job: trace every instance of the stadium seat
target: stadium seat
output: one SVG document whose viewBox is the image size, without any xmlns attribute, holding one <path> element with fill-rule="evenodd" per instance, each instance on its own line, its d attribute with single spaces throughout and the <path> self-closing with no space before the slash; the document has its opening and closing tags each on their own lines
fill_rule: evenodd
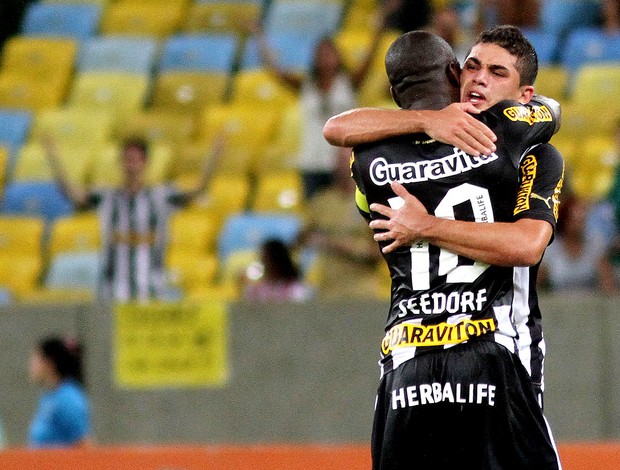
<svg viewBox="0 0 620 470">
<path fill-rule="evenodd" d="M 233 104 L 250 104 L 278 110 L 298 103 L 298 95 L 280 81 L 267 69 L 254 69 L 240 70 L 234 77 L 230 103 Z"/>
<path fill-rule="evenodd" d="M 218 263 L 217 258 L 213 255 L 203 255 L 192 253 L 175 251 L 168 254 L 166 261 L 166 274 L 170 287 L 181 292 L 183 298 L 195 296 L 214 284 L 218 268 Z"/>
<path fill-rule="evenodd" d="M 255 23 L 259 20 L 261 13 L 261 4 L 257 2 L 245 2 L 215 1 L 213 2 L 196 2 L 191 5 L 183 29 L 186 33 L 228 33 L 241 34 L 245 32 L 249 24 Z"/>
<path fill-rule="evenodd" d="M 168 38 L 164 43 L 160 61 L 158 67 L 160 73 L 173 70 L 180 71 L 202 71 L 231 72 L 238 42 L 237 38 L 232 35 L 176 35 Z"/>
<path fill-rule="evenodd" d="M 46 151 L 39 142 L 30 142 L 21 148 L 17 157 L 12 175 L 12 181 L 46 181 L 53 182 L 55 178 L 47 158 Z M 58 157 L 69 180 L 74 184 L 84 186 L 88 185 L 88 178 L 93 157 L 93 146 L 64 144 L 58 144 Z"/>
<path fill-rule="evenodd" d="M 0 193 L 1 193 L 7 180 L 8 169 L 9 155 L 8 147 L 0 146 Z"/>
<path fill-rule="evenodd" d="M 91 169 L 90 180 L 92 185 L 96 187 L 116 187 L 122 184 L 123 179 L 122 168 L 119 161 L 121 149 L 121 143 L 112 142 L 98 147 L 95 151 L 95 155 Z M 172 156 L 172 151 L 169 145 L 161 143 L 154 143 L 149 146 L 149 160 L 145 177 L 147 184 L 161 184 L 167 182 L 170 178 L 171 166 L 173 161 Z"/>
<path fill-rule="evenodd" d="M 300 233 L 302 226 L 302 219 L 294 214 L 282 214 L 255 212 L 247 212 L 230 215 L 226 220 L 218 238 L 218 259 L 223 263 L 233 251 L 251 249 L 258 249 L 264 240 L 271 238 L 277 238 L 288 244 L 292 244 Z"/>
<path fill-rule="evenodd" d="M 0 108 L 9 108 L 34 111 L 46 108 L 57 107 L 63 102 L 66 90 L 64 82 L 52 80 L 48 81 L 20 76 L 4 74 L 0 76 Z"/>
<path fill-rule="evenodd" d="M 566 39 L 561 49 L 561 63 L 572 72 L 576 71 L 583 66 L 591 64 L 598 65 L 602 62 L 620 62 L 620 35 L 609 35 L 599 28 L 582 28 L 573 30 Z"/>
<path fill-rule="evenodd" d="M 277 121 L 277 112 L 273 110 L 261 110 L 260 120 L 256 118 L 256 108 L 250 105 L 243 106 L 225 105 L 206 109 L 203 115 L 203 119 L 199 131 L 199 139 L 207 143 L 213 143 L 217 135 L 224 135 L 225 143 L 223 154 L 220 159 L 217 171 L 222 172 L 241 174 L 249 172 L 253 165 L 268 146 L 272 142 Z"/>
<path fill-rule="evenodd" d="M 258 179 L 254 198 L 252 208 L 257 211 L 291 212 L 298 213 L 302 213 L 304 208 L 303 189 L 303 183 L 300 175 L 297 171 L 291 170 L 279 170 L 281 171 L 267 172 L 263 173 Z"/>
<path fill-rule="evenodd" d="M 315 48 L 320 38 L 313 35 L 307 35 L 300 33 L 287 31 L 283 32 L 266 33 L 266 39 L 270 47 L 273 51 L 279 67 L 286 70 L 299 73 L 307 73 L 310 69 L 313 59 Z M 255 38 L 251 37 L 246 42 L 241 60 L 241 69 L 259 69 L 265 66 L 260 56 L 258 44 Z"/>
<path fill-rule="evenodd" d="M 59 144 L 64 144 L 72 146 L 92 146 L 107 141 L 112 137 L 114 128 L 114 116 L 111 112 L 107 112 L 100 109 L 95 109 L 64 107 L 62 108 L 46 109 L 39 112 L 35 115 L 31 133 L 30 141 L 40 143 L 43 137 L 50 136 Z"/>
<path fill-rule="evenodd" d="M 78 73 L 89 72 L 102 72 L 106 71 L 127 73 L 146 74 L 151 73 L 158 53 L 158 42 L 155 38 L 113 36 L 95 36 L 83 42 L 80 48 L 76 66 Z"/>
<path fill-rule="evenodd" d="M 565 136 L 571 136 L 576 139 L 583 138 L 587 136 L 611 136 L 617 129 L 618 118 L 620 118 L 619 111 L 612 106 L 596 107 L 568 101 L 562 107 L 562 126 L 558 134 Z"/>
<path fill-rule="evenodd" d="M 366 32 L 373 29 L 376 16 L 376 3 L 373 1 L 358 1 L 354 2 L 350 2 L 344 14 L 344 16 L 341 22 L 342 24 L 340 31 L 353 32 L 353 31 Z"/>
<path fill-rule="evenodd" d="M 69 105 L 73 107 L 102 110 L 113 112 L 118 118 L 141 108 L 146 100 L 149 87 L 149 76 L 145 74 L 134 74 L 115 72 L 84 72 L 75 78 L 69 97 Z"/>
<path fill-rule="evenodd" d="M 530 28 L 524 28 L 523 33 L 535 48 L 538 58 L 539 66 L 547 66 L 554 63 L 558 60 L 559 56 L 560 37 L 556 32 Z"/>
<path fill-rule="evenodd" d="M 573 80 L 571 93 L 570 95 L 572 103 L 586 107 L 599 108 L 610 107 L 620 111 L 620 106 L 617 102 L 617 97 L 620 96 L 620 66 L 617 64 L 601 64 L 597 65 L 587 65 L 580 68 L 576 73 Z"/>
<path fill-rule="evenodd" d="M 24 35 L 33 36 L 52 36 L 69 38 L 84 39 L 96 34 L 100 19 L 102 10 L 101 6 L 94 4 L 58 4 L 39 2 L 29 4 L 25 13 L 21 30 Z"/>
<path fill-rule="evenodd" d="M 32 113 L 27 111 L 12 110 L 6 109 L 0 109 L 0 145 L 7 148 L 9 152 L 9 165 L 11 165 L 12 158 L 27 139 L 29 134 L 32 121 Z"/>
<path fill-rule="evenodd" d="M 229 72 L 208 72 L 176 71 L 173 70 L 156 74 L 151 106 L 156 109 L 184 114 L 199 115 L 206 106 L 223 103 L 229 80 Z"/>
<path fill-rule="evenodd" d="M 99 251 L 101 247 L 99 217 L 94 211 L 92 211 L 72 215 L 67 217 L 61 217 L 56 219 L 50 228 L 49 237 L 47 244 L 47 253 L 50 259 L 62 253 L 93 252 Z"/>
<path fill-rule="evenodd" d="M 110 4 L 106 9 L 102 20 L 100 29 L 102 34 L 112 34 L 153 37 L 162 39 L 167 37 L 179 30 L 186 12 L 186 2 L 153 2 L 119 1 Z"/>
<path fill-rule="evenodd" d="M 81 252 L 69 252 L 59 253 L 50 258 L 48 270 L 43 283 L 45 288 L 50 289 L 77 289 L 90 291 L 94 293 L 97 289 L 99 276 L 101 269 L 101 254 L 97 251 L 85 251 Z"/>
<path fill-rule="evenodd" d="M 0 205 L 0 213 L 12 215 L 20 215 L 34 217 L 40 217 L 49 222 L 53 221 L 56 217 L 66 216 L 73 213 L 74 209 L 71 203 L 64 195 L 56 184 L 51 182 L 31 182 L 11 181 L 6 186 L 4 196 Z"/>
<path fill-rule="evenodd" d="M 177 145 L 189 140 L 193 140 L 196 130 L 196 124 L 194 116 L 186 114 L 174 113 L 162 110 L 155 110 L 151 109 L 144 111 L 138 111 L 120 120 L 117 132 L 115 134 L 115 138 L 122 141 L 127 138 L 134 137 L 138 137 L 150 142 L 161 142 L 165 144 Z"/>
<path fill-rule="evenodd" d="M 217 236 L 220 230 L 220 222 L 214 214 L 210 214 L 204 210 L 188 209 L 178 211 L 170 219 L 168 249 L 171 252 L 183 252 L 192 253 L 197 255 L 204 254 L 213 254 L 216 250 L 216 242 Z"/>
<path fill-rule="evenodd" d="M 41 218 L 37 217 L 19 216 L 10 216 L 3 213 L 0 217 L 0 255 L 6 256 L 7 255 L 23 256 L 33 255 L 42 256 L 43 240 L 45 229 L 45 221 Z"/>
<path fill-rule="evenodd" d="M 280 170 L 290 169 L 294 167 L 296 163 L 299 151 L 302 131 L 302 115 L 300 106 L 294 105 L 284 108 L 280 113 L 280 123 L 277 127 L 274 137 L 272 141 L 261 154 L 259 159 L 254 162 L 253 169 L 258 174 Z"/>
<path fill-rule="evenodd" d="M 618 159 L 614 138 L 602 136 L 592 136 L 584 139 L 580 147 L 580 153 L 579 158 L 574 160 L 571 166 L 572 170 L 571 177 L 573 188 L 577 194 L 588 199 L 595 200 L 601 200 L 605 198 L 612 186 Z"/>
<path fill-rule="evenodd" d="M 542 0 L 540 5 L 539 22 L 541 30 L 545 32 L 550 32 L 563 37 L 570 31 L 580 27 L 595 26 L 598 19 L 600 2 L 596 0 Z"/>
<path fill-rule="evenodd" d="M 45 81 L 57 81 L 66 91 L 72 75 L 78 48 L 78 42 L 74 39 L 33 37 L 17 35 L 9 39 L 4 47 L 2 55 L 2 65 L 0 73 Z"/>
<path fill-rule="evenodd" d="M 232 299 L 238 299 L 243 295 L 240 290 L 242 277 L 252 275 L 252 269 L 260 271 L 255 275 L 259 275 L 263 269 L 263 265 L 260 261 L 260 253 L 258 248 L 248 248 L 244 249 L 238 249 L 231 252 L 219 265 L 218 280 L 220 285 L 231 295 Z"/>
<path fill-rule="evenodd" d="M 333 35 L 338 30 L 343 12 L 343 5 L 338 2 L 331 2 L 307 0 L 272 0 L 264 20 L 264 29 L 267 34 L 287 32 L 294 32 L 303 36 L 311 36 L 315 38 Z"/>
<path fill-rule="evenodd" d="M 384 59 L 389 47 L 397 37 L 398 33 L 391 31 L 383 33 L 368 74 L 358 92 L 358 101 L 360 106 L 394 106 L 389 90 L 389 83 L 386 76 L 385 71 Z"/>
<path fill-rule="evenodd" d="M 205 212 L 207 218 L 214 217 L 219 227 L 228 215 L 245 210 L 247 205 L 250 192 L 250 183 L 248 177 L 244 175 L 222 174 L 216 174 L 212 179 L 209 184 L 204 195 L 196 199 L 192 205 L 192 210 L 196 210 Z M 195 176 L 199 171 L 194 171 L 192 175 L 191 179 L 185 178 L 180 179 L 177 184 L 182 188 L 195 187 Z"/>
<path fill-rule="evenodd" d="M 37 291 L 43 266 L 42 260 L 39 255 L 26 255 L 2 254 L 0 257 L 0 287 L 7 290 L 13 299 L 19 301 L 27 299 L 33 293 Z"/>
<path fill-rule="evenodd" d="M 559 65 L 546 65 L 539 68 L 537 77 L 534 85 L 536 93 L 553 98 L 559 101 L 563 100 L 566 96 L 569 76 L 566 67 Z"/>
</svg>

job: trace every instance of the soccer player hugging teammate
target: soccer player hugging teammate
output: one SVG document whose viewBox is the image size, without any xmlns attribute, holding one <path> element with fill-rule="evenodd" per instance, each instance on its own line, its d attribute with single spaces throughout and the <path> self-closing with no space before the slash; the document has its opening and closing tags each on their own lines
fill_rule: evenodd
<svg viewBox="0 0 620 470">
<path fill-rule="evenodd" d="M 531 102 L 537 67 L 536 52 L 516 27 L 501 27 L 482 33 L 466 60 L 462 74 L 450 46 L 435 35 L 419 31 L 406 33 L 395 41 L 386 55 L 386 69 L 396 103 L 406 111 L 392 111 L 400 119 L 410 118 L 409 123 L 384 132 L 389 138 L 372 142 L 368 133 L 353 143 L 352 174 L 357 184 L 356 200 L 361 213 L 369 220 L 392 276 L 391 301 L 381 352 L 382 379 L 378 393 L 372 443 L 374 470 L 471 468 L 476 469 L 560 469 L 556 448 L 542 412 L 542 369 L 544 346 L 535 286 L 537 267 L 555 228 L 559 192 L 563 181 L 563 159 L 547 142 L 560 125 L 558 103 L 541 97 Z M 497 137 L 495 150 L 485 155 L 472 155 L 429 137 L 429 118 L 459 97 L 465 110 L 484 110 L 478 117 Z M 354 113 L 341 119 L 359 119 Z"/>
</svg>

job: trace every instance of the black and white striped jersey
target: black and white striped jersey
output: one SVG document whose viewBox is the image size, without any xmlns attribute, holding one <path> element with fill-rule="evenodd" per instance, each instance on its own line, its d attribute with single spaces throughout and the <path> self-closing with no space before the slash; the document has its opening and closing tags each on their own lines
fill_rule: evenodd
<svg viewBox="0 0 620 470">
<path fill-rule="evenodd" d="M 89 206 L 97 208 L 100 220 L 103 252 L 102 280 L 105 290 L 117 301 L 142 300 L 157 299 L 163 296 L 165 287 L 164 270 L 164 259 L 168 233 L 168 220 L 173 207 L 186 202 L 182 194 L 168 187 L 144 188 L 135 194 L 131 194 L 121 189 L 109 189 L 90 193 Z"/>
<path fill-rule="evenodd" d="M 357 201 L 361 213 L 369 219 L 381 215 L 369 212 L 368 205 L 375 202 L 397 208 L 403 201 L 392 192 L 389 182 L 396 180 L 420 200 L 430 214 L 445 218 L 484 223 L 513 221 L 518 217 L 542 219 L 555 226 L 558 199 L 563 177 L 563 160 L 551 145 L 535 146 L 550 139 L 556 127 L 555 117 L 550 107 L 539 103 L 524 105 L 505 100 L 479 116 L 498 136 L 496 152 L 489 156 L 473 157 L 451 146 L 437 142 L 423 135 L 411 135 L 355 147 L 352 158 L 352 173 L 357 185 Z M 543 348 L 535 286 L 536 268 L 514 268 L 494 266 L 471 260 L 425 242 L 420 242 L 413 246 L 399 249 L 384 256 L 392 276 L 391 303 L 386 325 L 386 334 L 382 343 L 382 368 L 385 373 L 424 350 L 450 347 L 474 337 L 486 336 L 527 357 L 523 357 L 531 373 L 542 367 Z"/>
</svg>

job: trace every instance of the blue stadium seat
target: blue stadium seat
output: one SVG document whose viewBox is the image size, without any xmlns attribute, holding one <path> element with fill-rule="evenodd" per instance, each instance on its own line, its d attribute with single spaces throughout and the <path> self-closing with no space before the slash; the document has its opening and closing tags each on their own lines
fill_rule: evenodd
<svg viewBox="0 0 620 470">
<path fill-rule="evenodd" d="M 607 35 L 601 29 L 595 28 L 580 28 L 570 33 L 566 40 L 561 52 L 561 63 L 570 70 L 574 71 L 583 66 L 589 64 L 595 64 L 605 62 L 616 62 L 620 61 L 620 36 L 616 35 Z"/>
<path fill-rule="evenodd" d="M 310 69 L 313 59 L 315 48 L 318 42 L 319 38 L 313 35 L 307 35 L 290 32 L 276 33 L 266 34 L 267 41 L 276 56 L 276 60 L 279 66 L 286 70 L 306 72 Z M 264 65 L 261 59 L 257 42 L 254 38 L 250 38 L 246 44 L 241 61 L 241 69 L 249 69 L 262 68 Z"/>
<path fill-rule="evenodd" d="M 540 66 L 550 65 L 556 62 L 559 58 L 560 37 L 556 33 L 548 31 L 543 31 L 539 29 L 523 28 L 522 30 L 525 36 L 527 37 L 534 47 L 537 53 Z"/>
<path fill-rule="evenodd" d="M 18 151 L 25 142 L 27 140 L 33 118 L 31 112 L 5 109 L 0 109 L 0 145 L 7 148 L 9 151 L 7 162 L 7 166 L 4 170 L 8 180 L 10 179 Z"/>
<path fill-rule="evenodd" d="M 81 39 L 85 39 L 96 34 L 101 16 L 101 6 L 93 4 L 56 4 L 39 2 L 30 4 L 25 14 L 22 26 L 22 34 L 30 36 L 57 36 Z"/>
<path fill-rule="evenodd" d="M 55 255 L 50 261 L 49 269 L 45 278 L 44 286 L 49 289 L 81 289 L 93 292 L 97 289 L 101 263 L 101 256 L 99 252 L 88 251 L 86 252 L 66 252 Z"/>
<path fill-rule="evenodd" d="M 273 0 L 267 11 L 264 22 L 264 28 L 266 33 L 294 32 L 303 35 L 309 35 L 314 37 L 331 36 L 338 30 L 343 12 L 343 5 L 338 2 L 332 2 L 305 0 Z"/>
<path fill-rule="evenodd" d="M 575 28 L 595 26 L 600 14 L 600 1 L 594 0 L 542 0 L 540 7 L 539 21 L 541 29 L 546 32 L 550 32 L 563 37 Z"/>
<path fill-rule="evenodd" d="M 111 71 L 134 73 L 151 73 L 155 62 L 155 58 L 158 51 L 158 45 L 155 38 L 147 38 L 116 36 L 97 36 L 87 40 L 81 45 L 76 66 L 79 72 L 88 72 Z"/>
<path fill-rule="evenodd" d="M 159 64 L 159 71 L 179 70 L 190 71 L 208 71 L 231 72 L 239 40 L 233 35 L 177 35 L 169 38 L 164 42 L 161 58 Z"/>
<path fill-rule="evenodd" d="M 302 221 L 299 216 L 292 214 L 283 214 L 260 212 L 244 212 L 229 216 L 224 223 L 218 239 L 218 258 L 223 262 L 233 252 L 239 250 L 258 249 L 262 242 L 270 238 L 277 238 L 288 244 L 292 244 L 299 234 L 302 227 Z"/>
<path fill-rule="evenodd" d="M 53 221 L 56 217 L 71 215 L 74 211 L 72 203 L 67 199 L 56 184 L 52 182 L 19 182 L 15 181 L 7 184 L 5 190 L 4 197 L 0 205 L 0 212 L 4 214 L 40 217 L 49 222 Z"/>
</svg>

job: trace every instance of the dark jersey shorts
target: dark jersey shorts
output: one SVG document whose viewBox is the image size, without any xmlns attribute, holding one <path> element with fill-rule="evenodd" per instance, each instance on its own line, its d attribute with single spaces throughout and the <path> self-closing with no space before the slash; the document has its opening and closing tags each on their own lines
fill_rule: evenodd
<svg viewBox="0 0 620 470">
<path fill-rule="evenodd" d="M 432 470 L 457 469 L 496 470 L 559 470 L 560 466 L 552 438 L 527 372 L 518 357 L 496 342 L 478 339 L 440 351 L 431 351 L 418 355 L 386 374 L 382 379 L 378 393 L 372 439 L 373 470 Z"/>
</svg>

